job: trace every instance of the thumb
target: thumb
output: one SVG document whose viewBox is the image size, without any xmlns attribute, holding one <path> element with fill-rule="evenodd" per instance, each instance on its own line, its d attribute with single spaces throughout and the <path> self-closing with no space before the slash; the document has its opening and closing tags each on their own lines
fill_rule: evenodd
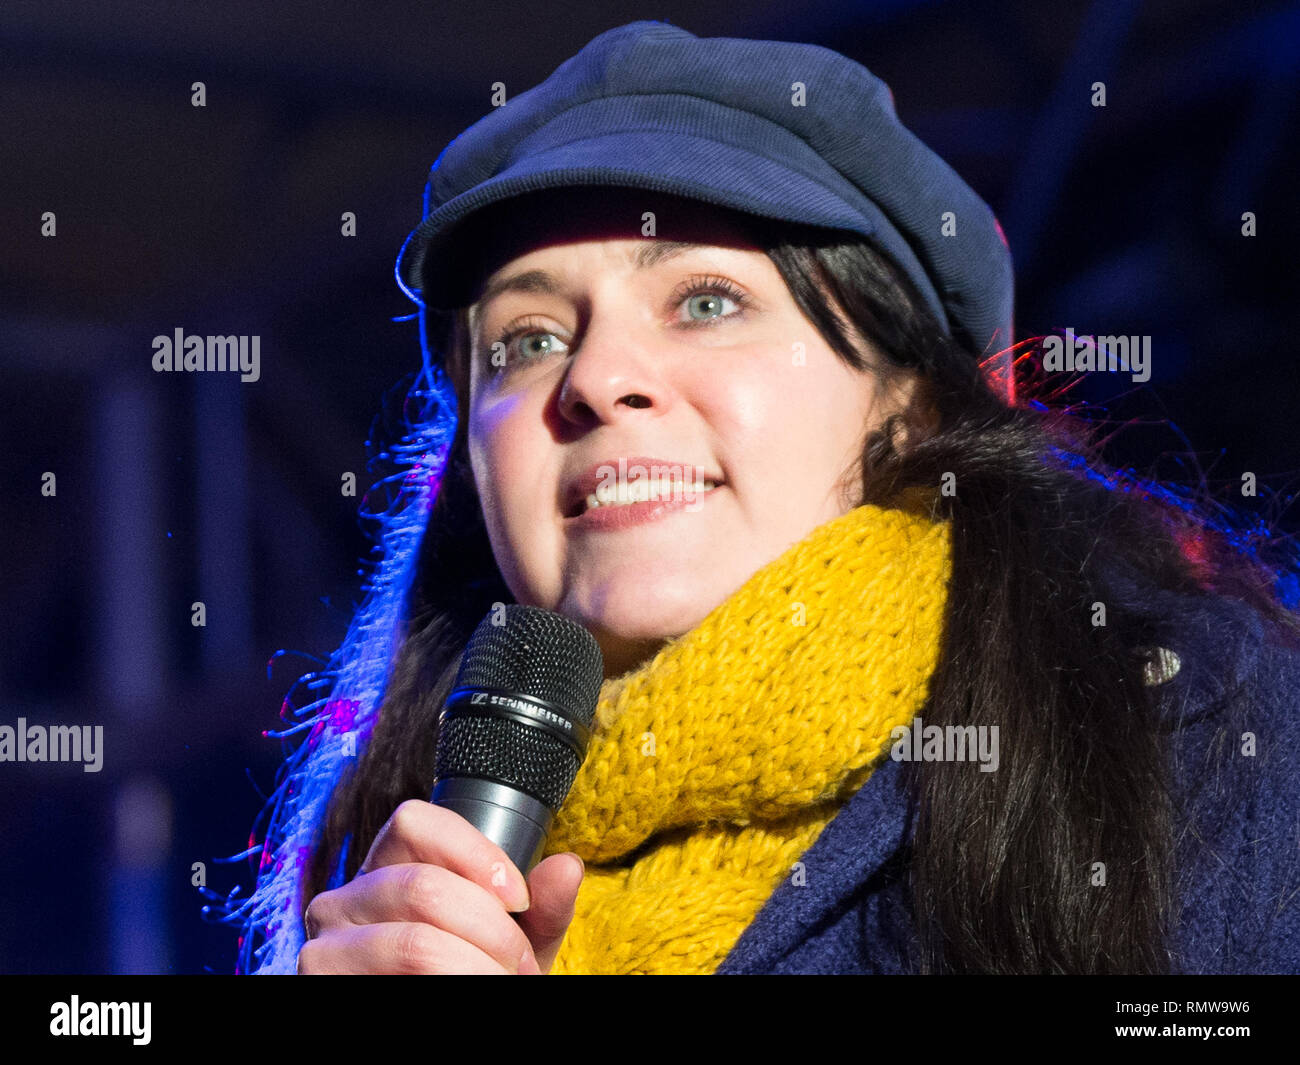
<svg viewBox="0 0 1300 1065">
<path fill-rule="evenodd" d="M 538 864 L 527 877 L 531 905 L 527 911 L 515 915 L 518 923 L 531 942 L 538 965 L 543 974 L 549 973 L 574 914 L 575 903 L 584 873 L 582 859 L 570 851 L 550 856 Z"/>
</svg>

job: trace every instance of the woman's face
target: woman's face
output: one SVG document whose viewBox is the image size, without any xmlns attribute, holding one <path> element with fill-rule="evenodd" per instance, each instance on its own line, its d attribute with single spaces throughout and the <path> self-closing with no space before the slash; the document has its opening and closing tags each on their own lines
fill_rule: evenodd
<svg viewBox="0 0 1300 1065">
<path fill-rule="evenodd" d="M 770 258 L 729 228 L 715 207 L 674 212 L 670 241 L 661 218 L 657 238 L 608 230 L 560 243 L 532 241 L 487 276 L 470 311 L 469 452 L 492 548 L 502 575 L 518 602 L 558 611 L 584 625 L 598 639 L 610 677 L 637 666 L 670 638 L 690 631 L 762 566 L 858 502 L 860 457 L 866 434 L 910 396 L 910 382 L 886 398 L 875 375 L 848 368 L 798 309 Z M 672 505 L 602 506 L 587 510 L 587 495 L 649 480 Z M 700 495 L 701 478 L 718 485 Z"/>
</svg>

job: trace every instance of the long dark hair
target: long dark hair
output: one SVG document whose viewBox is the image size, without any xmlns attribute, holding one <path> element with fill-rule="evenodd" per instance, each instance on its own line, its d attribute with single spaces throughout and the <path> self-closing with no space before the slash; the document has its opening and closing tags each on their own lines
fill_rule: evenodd
<svg viewBox="0 0 1300 1065">
<path fill-rule="evenodd" d="M 923 716 L 928 725 L 997 725 L 1007 748 L 998 773 L 973 772 L 962 763 L 922 762 L 907 766 L 914 821 L 908 868 L 916 934 L 910 965 L 918 972 L 1078 973 L 1167 971 L 1176 965 L 1168 946 L 1178 885 L 1167 742 L 1137 649 L 1151 641 L 1140 618 L 1116 606 L 1107 580 L 1116 572 L 1187 594 L 1226 594 L 1249 602 L 1294 637 L 1300 624 L 1271 588 L 1276 573 L 1225 535 L 1205 501 L 1180 500 L 1161 485 L 1105 466 L 1091 421 L 1043 401 L 1030 347 L 1021 355 L 1015 401 L 995 388 L 962 337 L 948 337 L 908 280 L 868 239 L 751 219 L 750 232 L 776 266 L 800 309 L 848 364 L 864 372 L 919 375 L 914 402 L 869 437 L 862 458 L 862 502 L 888 507 L 908 487 L 956 486 L 953 494 L 937 494 L 935 516 L 952 522 L 953 566 L 941 656 Z M 433 743 L 410 741 L 433 730 L 469 635 L 495 602 L 513 602 L 492 557 L 467 457 L 464 417 L 460 419 L 423 540 L 406 610 L 405 630 L 368 744 L 336 786 L 303 878 L 301 902 L 355 874 L 377 832 L 401 801 L 429 796 L 433 779 Z M 462 411 L 467 410 L 466 329 L 464 312 L 426 315 L 428 347 L 442 355 Z M 850 339 L 852 328 L 866 336 L 887 361 L 873 369 Z M 1088 875 L 1097 861 L 1108 868 L 1107 888 L 1097 891 Z M 1097 603 L 1112 604 L 1105 624 L 1095 624 Z"/>
</svg>

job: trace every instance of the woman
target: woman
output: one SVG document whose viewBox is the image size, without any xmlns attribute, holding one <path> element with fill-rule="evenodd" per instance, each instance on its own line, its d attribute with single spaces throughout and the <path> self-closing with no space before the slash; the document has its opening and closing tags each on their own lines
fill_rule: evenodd
<svg viewBox="0 0 1300 1065">
<path fill-rule="evenodd" d="M 277 793 L 256 895 L 239 912 L 264 972 L 1177 972 L 1294 970 L 1300 962 L 1295 886 L 1296 707 L 1300 622 L 1272 588 L 1278 574 L 1244 552 L 1227 527 L 1171 492 L 1104 468 L 1081 425 L 1011 387 L 1009 257 L 991 212 L 956 175 L 897 123 L 886 88 L 858 65 L 811 46 L 696 38 L 664 23 L 635 23 L 599 36 L 551 77 L 457 138 L 434 166 L 424 222 L 404 248 L 400 275 L 420 294 L 427 355 L 443 361 L 411 390 L 424 405 L 393 457 L 411 466 L 392 511 L 376 582 L 326 680 L 332 683 Z M 429 803 L 435 725 L 471 630 L 495 604 L 513 601 L 559 610 L 594 633 L 607 664 L 591 749 L 538 865 L 526 879 L 466 821 Z M 653 487 L 626 472 L 637 465 L 676 471 Z M 632 502 L 657 488 L 673 506 Z"/>
</svg>

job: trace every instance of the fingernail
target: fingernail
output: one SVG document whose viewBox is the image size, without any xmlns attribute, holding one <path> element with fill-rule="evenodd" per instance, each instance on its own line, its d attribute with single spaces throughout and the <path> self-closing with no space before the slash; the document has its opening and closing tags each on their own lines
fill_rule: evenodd
<svg viewBox="0 0 1300 1065">
<path fill-rule="evenodd" d="M 515 866 L 510 863 L 495 862 L 492 870 L 491 883 L 509 913 L 525 912 L 531 904 L 526 880 Z"/>
<path fill-rule="evenodd" d="M 512 895 L 515 900 L 515 905 L 511 907 L 511 912 L 525 912 L 531 907 L 531 897 L 528 889 L 526 880 L 521 877 L 516 883 L 516 888 Z"/>
<path fill-rule="evenodd" d="M 540 969 L 531 950 L 526 950 L 522 956 L 518 965 L 518 974 L 523 975 L 541 975 Z"/>
</svg>

